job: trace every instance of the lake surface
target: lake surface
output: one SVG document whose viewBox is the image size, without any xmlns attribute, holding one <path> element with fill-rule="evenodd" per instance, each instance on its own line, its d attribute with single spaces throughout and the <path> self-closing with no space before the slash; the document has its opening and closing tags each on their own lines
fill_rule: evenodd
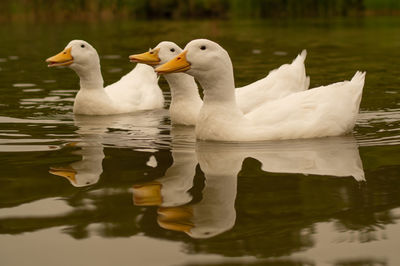
<svg viewBox="0 0 400 266">
<path fill-rule="evenodd" d="M 400 34 L 400 18 L 354 18 L 348 19 L 275 21 L 221 21 L 76 23 L 42 24 L 0 24 L 2 40 L 0 44 L 0 157 L 2 168 L 0 176 L 0 265 L 284 265 L 400 265 Z M 134 67 L 127 59 L 129 54 L 142 52 L 164 40 L 172 40 L 183 46 L 193 38 L 208 38 L 218 42 L 230 53 L 235 69 L 236 86 L 242 86 L 263 77 L 271 70 L 291 61 L 303 49 L 307 49 L 306 70 L 314 87 L 351 78 L 357 70 L 366 70 L 367 74 L 360 114 L 353 134 L 341 137 L 317 139 L 250 143 L 224 143 L 196 142 L 191 127 L 171 127 L 167 109 L 123 115 L 100 117 L 74 116 L 72 112 L 73 99 L 79 87 L 78 76 L 70 69 L 48 69 L 44 60 L 62 50 L 71 39 L 85 39 L 95 47 L 101 56 L 102 70 L 106 85 L 114 82 Z M 170 96 L 165 79 L 159 78 L 168 104 Z"/>
</svg>

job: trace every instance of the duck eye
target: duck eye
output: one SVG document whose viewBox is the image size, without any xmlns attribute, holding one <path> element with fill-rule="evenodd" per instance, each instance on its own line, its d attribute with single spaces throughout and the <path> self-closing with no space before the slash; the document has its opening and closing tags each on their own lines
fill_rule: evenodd
<svg viewBox="0 0 400 266">
<path fill-rule="evenodd" d="M 203 44 L 200 48 L 201 50 L 205 50 L 206 48 L 205 44 L 204 46 Z"/>
<path fill-rule="evenodd" d="M 175 52 L 175 49 L 173 48 L 170 49 L 171 52 Z"/>
<path fill-rule="evenodd" d="M 81 48 L 84 48 L 86 46 L 83 44 L 81 44 Z"/>
</svg>

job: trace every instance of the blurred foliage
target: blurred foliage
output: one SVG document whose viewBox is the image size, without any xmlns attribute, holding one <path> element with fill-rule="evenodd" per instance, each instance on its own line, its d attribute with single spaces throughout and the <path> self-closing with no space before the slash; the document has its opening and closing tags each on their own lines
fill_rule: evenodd
<svg viewBox="0 0 400 266">
<path fill-rule="evenodd" d="M 301 1 L 295 0 L 192 0 L 185 1 L 173 0 L 1 0 L 0 5 L 0 20 L 4 21 L 27 20 L 33 20 L 56 21 L 73 19 L 74 20 L 107 20 L 124 18 L 143 19 L 170 19 L 201 18 L 220 18 L 227 19 L 252 18 L 313 16 L 342 16 L 372 14 L 398 14 L 400 9 L 400 1 L 396 0 L 305 0 Z"/>
</svg>

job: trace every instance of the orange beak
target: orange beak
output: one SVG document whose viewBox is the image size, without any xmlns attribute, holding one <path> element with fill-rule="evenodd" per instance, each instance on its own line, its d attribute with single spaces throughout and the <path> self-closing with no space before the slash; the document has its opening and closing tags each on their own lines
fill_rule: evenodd
<svg viewBox="0 0 400 266">
<path fill-rule="evenodd" d="M 191 65 L 186 59 L 187 49 L 180 54 L 166 63 L 156 68 L 155 71 L 159 74 L 164 74 L 173 73 L 184 72 L 190 69 Z"/>
<path fill-rule="evenodd" d="M 160 62 L 161 61 L 158 55 L 160 48 L 155 48 L 157 49 L 152 49 L 149 51 L 144 53 L 132 55 L 129 56 L 130 62 L 134 62 L 141 63 L 154 66 L 154 65 L 158 65 Z"/>
<path fill-rule="evenodd" d="M 48 67 L 61 66 L 66 66 L 71 64 L 74 62 L 71 53 L 72 48 L 70 47 L 71 48 L 67 48 L 61 52 L 56 55 L 46 59 L 47 64 L 48 62 Z"/>
</svg>

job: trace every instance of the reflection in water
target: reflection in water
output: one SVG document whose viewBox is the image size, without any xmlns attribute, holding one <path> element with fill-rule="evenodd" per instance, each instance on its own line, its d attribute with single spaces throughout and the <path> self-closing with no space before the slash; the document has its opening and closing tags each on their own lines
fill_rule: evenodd
<svg viewBox="0 0 400 266">
<path fill-rule="evenodd" d="M 68 167 L 50 167 L 49 173 L 68 179 L 73 186 L 80 187 L 92 185 L 97 183 L 103 171 L 104 145 L 115 146 L 128 146 L 135 148 L 154 150 L 157 138 L 160 132 L 159 126 L 165 115 L 164 110 L 154 110 L 156 111 L 134 113 L 136 114 L 94 117 L 88 116 L 75 116 L 75 125 L 79 128 L 76 132 L 80 136 L 81 140 L 67 145 L 68 146 L 76 146 L 81 149 L 72 152 L 72 154 L 81 156 L 81 160 L 76 162 L 71 163 Z"/>
<path fill-rule="evenodd" d="M 165 176 L 150 182 L 133 186 L 133 196 L 134 204 L 138 206 L 159 206 L 157 222 L 162 228 L 184 232 L 194 238 L 208 238 L 222 233 L 233 227 L 236 219 L 235 202 L 237 190 L 237 176 L 242 167 L 243 160 L 250 157 L 262 162 L 262 171 L 281 173 L 295 173 L 343 177 L 352 176 L 358 181 L 364 181 L 364 173 L 356 141 L 352 136 L 316 139 L 271 142 L 241 143 L 197 142 L 195 150 L 189 148 L 183 149 L 174 138 L 172 148 L 173 164 L 166 172 Z M 205 178 L 201 201 L 195 202 L 190 191 L 196 189 L 194 185 L 195 169 L 198 162 Z M 175 135 L 179 132 L 175 128 Z"/>
<path fill-rule="evenodd" d="M 321 175 L 335 176 L 340 177 L 352 176 L 358 181 L 365 181 L 365 177 L 362 162 L 360 157 L 357 143 L 353 136 L 344 136 L 342 137 L 333 137 L 316 139 L 300 140 L 295 140 L 267 143 L 264 147 L 262 151 L 256 151 L 249 156 L 259 160 L 262 164 L 262 170 L 269 172 L 284 173 L 295 173 Z"/>
<path fill-rule="evenodd" d="M 189 191 L 193 185 L 193 179 L 195 175 L 197 162 L 196 155 L 194 151 L 194 147 L 195 137 L 193 127 L 175 127 L 171 129 L 172 141 L 172 153 L 173 162 L 172 166 L 168 168 L 164 176 L 149 183 L 134 185 L 134 204 L 140 206 L 156 206 L 170 207 L 183 205 L 191 201 L 192 197 Z"/>
<path fill-rule="evenodd" d="M 219 147 L 213 146 L 213 150 L 200 150 L 196 147 L 197 160 L 192 160 L 192 166 L 198 160 L 200 167 L 204 174 L 205 178 L 201 201 L 196 203 L 190 203 L 185 205 L 173 207 L 160 207 L 158 210 L 158 222 L 161 227 L 184 232 L 194 238 L 207 238 L 212 237 L 228 230 L 234 226 L 236 216 L 236 212 L 234 206 L 237 190 L 237 174 L 241 167 L 242 161 L 229 160 L 232 158 L 227 158 L 225 154 L 221 157 L 216 155 L 216 151 Z M 194 177 L 181 176 L 180 179 L 187 180 L 192 180 Z"/>
<path fill-rule="evenodd" d="M 248 157 L 254 158 L 262 163 L 261 169 L 267 172 L 309 174 L 341 177 L 352 176 L 358 181 L 365 180 L 362 162 L 360 157 L 356 140 L 351 136 L 345 136 L 341 137 L 334 137 L 314 139 L 245 143 L 227 143 L 199 142 L 197 148 L 198 159 L 202 158 L 203 164 L 202 169 L 210 164 L 215 166 L 212 170 L 221 173 L 234 170 L 238 172 L 241 169 L 236 169 L 243 160 Z M 219 166 L 213 162 L 220 161 Z"/>
<path fill-rule="evenodd" d="M 69 180 L 72 185 L 76 187 L 82 187 L 92 185 L 97 183 L 103 170 L 102 163 L 104 156 L 103 147 L 101 142 L 95 142 L 95 137 L 92 139 L 86 139 L 82 136 L 83 141 L 79 144 L 80 149 L 71 153 L 75 155 L 79 155 L 83 157 L 80 161 L 72 163 L 67 168 L 61 167 L 50 167 L 49 173 L 59 176 L 63 177 Z"/>
<path fill-rule="evenodd" d="M 193 128 L 187 127 L 176 127 L 171 131 L 172 137 L 172 149 L 173 165 L 168 169 L 163 177 L 148 183 L 135 185 L 133 187 L 134 194 L 133 196 L 134 204 L 138 206 L 159 206 L 158 211 L 158 223 L 162 228 L 184 232 L 194 238 L 208 238 L 224 232 L 233 227 L 236 216 L 234 205 L 236 195 L 237 173 L 240 169 L 242 161 L 234 169 L 226 165 L 232 172 L 223 173 L 217 170 L 220 166 L 220 161 L 215 160 L 213 165 L 204 170 L 202 167 L 202 161 L 203 157 L 200 157 L 199 162 L 205 176 L 205 184 L 200 202 L 192 203 L 193 197 L 190 191 L 193 186 L 199 154 L 195 152 L 194 145 L 187 145 L 182 144 L 182 139 L 188 143 L 191 138 L 194 144 L 194 132 Z M 231 163 L 229 159 L 223 163 Z M 215 170 L 208 171 L 210 167 Z M 207 155 L 213 156 L 212 152 Z"/>
</svg>

